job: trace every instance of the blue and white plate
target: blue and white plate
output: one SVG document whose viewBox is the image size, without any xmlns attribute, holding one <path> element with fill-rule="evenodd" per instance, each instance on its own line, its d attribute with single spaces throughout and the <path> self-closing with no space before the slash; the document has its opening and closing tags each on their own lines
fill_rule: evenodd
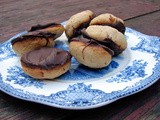
<svg viewBox="0 0 160 120">
<path fill-rule="evenodd" d="M 6 42 L 0 45 L 0 90 L 12 96 L 25 100 L 43 104 L 55 107 L 66 109 L 89 109 L 98 107 L 106 105 L 124 97 L 131 95 L 145 89 L 150 86 L 157 81 L 160 77 L 160 37 L 152 36 L 145 35 L 129 28 L 128 27 L 125 34 L 128 42 L 128 47 L 120 56 L 114 57 L 110 65 L 102 69 L 95 70 L 87 68 L 80 64 L 73 58 L 70 70 L 65 74 L 58 78 L 50 81 L 48 80 L 37 80 L 30 77 L 24 73 L 21 67 L 20 62 L 20 58 L 13 52 L 10 41 L 14 38 L 26 33 L 26 32 L 19 33 L 10 39 Z M 66 50 L 68 50 L 67 38 L 66 38 L 64 33 L 56 42 L 56 47 Z"/>
</svg>

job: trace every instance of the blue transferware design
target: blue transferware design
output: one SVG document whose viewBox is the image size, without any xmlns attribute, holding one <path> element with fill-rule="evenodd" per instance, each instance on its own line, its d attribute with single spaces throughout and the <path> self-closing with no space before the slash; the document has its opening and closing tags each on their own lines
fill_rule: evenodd
<svg viewBox="0 0 160 120">
<path fill-rule="evenodd" d="M 2 74 L 0 72 L 0 80 L 2 80 Z"/>
<path fill-rule="evenodd" d="M 106 82 L 109 78 L 104 78 L 102 79 L 97 77 L 95 81 L 80 81 L 76 82 L 76 80 L 68 81 L 60 81 L 58 80 L 54 82 L 49 82 L 49 86 L 47 81 L 42 81 L 42 83 L 46 83 L 41 89 L 35 87 L 34 84 L 28 87 L 21 86 L 17 87 L 17 82 L 11 78 L 15 75 L 16 76 L 22 76 L 17 73 L 22 70 L 17 68 L 14 73 L 11 76 L 9 72 L 11 72 L 15 70 L 11 70 L 16 68 L 16 64 L 10 65 L 4 69 L 10 70 L 5 73 L 4 74 L 0 68 L 0 89 L 6 93 L 16 97 L 24 100 L 31 101 L 51 106 L 56 107 L 67 109 L 89 109 L 99 107 L 110 103 L 119 99 L 130 95 L 145 89 L 150 86 L 157 81 L 160 77 L 160 49 L 159 45 L 158 45 L 160 37 L 154 37 L 145 35 L 131 29 L 127 27 L 126 34 L 127 39 L 131 39 L 130 36 L 135 36 L 138 40 L 137 45 L 129 47 L 130 53 L 132 54 L 132 58 L 129 63 L 124 69 L 125 72 L 121 71 L 114 74 L 116 75 L 112 78 L 116 78 L 115 76 L 120 75 L 117 79 L 120 77 L 125 79 L 127 84 L 122 84 L 125 82 L 120 80 L 118 83 L 114 81 Z M 154 59 L 154 62 L 152 63 L 143 58 L 137 59 L 136 56 L 133 56 L 132 52 L 144 52 L 148 55 Z M 13 55 L 7 56 L 7 58 L 3 57 L 3 52 L 1 57 L 0 55 L 0 66 L 7 60 L 11 60 L 17 57 Z M 120 63 L 116 61 L 114 62 L 109 69 L 112 68 L 115 70 L 120 67 Z M 133 84 L 130 84 L 130 80 L 126 79 L 135 79 L 135 78 L 139 79 Z M 108 88 L 113 85 L 112 84 L 123 87 L 121 88 L 115 86 L 114 90 Z M 74 66 L 76 69 L 78 62 L 73 59 Z M 144 70 L 152 65 L 151 72 Z M 82 74 L 86 76 L 89 76 L 96 73 L 89 72 L 88 74 Z M 0 47 L 4 47 L 3 46 L 8 43 L 6 42 L 0 46 Z M 37 90 L 38 92 L 29 89 L 27 88 L 31 88 Z M 104 86 L 100 86 L 96 83 L 100 83 Z M 149 47 L 153 44 L 157 45 L 155 46 Z M 17 81 L 19 81 L 19 77 L 17 77 Z M 74 73 L 74 70 L 69 72 Z M 64 46 L 65 50 L 67 46 Z M 129 42 L 131 41 L 127 40 Z M 149 41 L 152 40 L 152 42 Z M 26 82 L 24 78 L 25 83 Z M 78 78 L 78 73 L 77 76 Z"/>
<path fill-rule="evenodd" d="M 15 83 L 13 84 L 17 84 L 24 87 L 28 87 L 33 86 L 37 88 L 41 88 L 42 89 L 45 84 L 44 85 L 43 81 L 37 80 L 32 80 L 34 79 L 30 77 L 23 72 L 22 68 L 21 68 L 17 66 L 12 66 L 14 67 L 10 67 L 8 70 L 8 73 L 11 73 L 7 75 L 7 77 L 6 81 L 13 82 Z"/>
<path fill-rule="evenodd" d="M 133 50 L 137 50 L 143 52 L 152 53 L 150 54 L 155 54 L 155 58 L 159 60 L 160 60 L 160 55 L 159 57 L 160 49 L 160 38 L 158 37 L 150 37 L 146 38 L 146 36 L 139 36 L 138 40 L 139 38 L 141 40 L 136 46 L 131 48 Z"/>
<path fill-rule="evenodd" d="M 127 66 L 124 70 L 119 73 L 114 77 L 111 77 L 111 79 L 109 79 L 105 82 L 118 82 L 116 83 L 126 82 L 130 81 L 136 78 L 142 78 L 146 76 L 148 74 L 145 74 L 145 67 L 147 66 L 147 62 L 145 62 L 142 60 L 134 60 L 132 65 L 131 66 Z"/>
<path fill-rule="evenodd" d="M 132 29 L 127 27 L 126 31 L 125 32 L 125 36 L 126 34 L 127 33 L 132 34 L 132 35 L 140 37 L 138 36 L 144 36 L 146 35 L 137 31 L 135 31 Z M 149 37 L 148 35 L 147 37 Z M 151 37 L 153 37 L 152 35 Z"/>
<path fill-rule="evenodd" d="M 119 64 L 116 61 L 112 60 L 110 64 L 106 67 L 102 69 L 91 69 L 80 64 L 73 58 L 72 61 L 71 67 L 69 71 L 63 75 L 59 77 L 59 79 L 66 80 L 75 80 L 73 81 L 79 80 L 83 81 L 85 80 L 98 78 L 102 77 L 108 73 L 113 71 L 118 68 Z"/>
<path fill-rule="evenodd" d="M 53 99 L 52 100 L 60 105 L 76 107 L 81 107 L 95 105 L 102 102 L 110 100 L 114 98 L 116 98 L 116 94 L 120 92 L 120 91 L 113 92 L 115 91 L 111 92 L 113 93 L 108 93 L 108 94 L 100 90 L 90 88 L 93 86 L 91 84 L 87 85 L 83 83 L 75 83 L 77 84 L 69 85 L 67 89 L 68 90 L 61 91 L 55 94 L 52 94 L 48 97 L 45 98 Z"/>
<path fill-rule="evenodd" d="M 12 57 L 16 56 L 16 55 L 13 51 L 11 47 L 11 46 L 10 42 L 5 43 L 7 44 L 3 44 L 3 47 L 1 44 L 0 55 L 1 61 L 4 60 L 5 60 Z"/>
<path fill-rule="evenodd" d="M 156 74 L 153 75 L 145 80 L 137 82 L 134 86 L 127 87 L 122 90 L 117 91 L 113 91 L 110 93 L 106 93 L 100 90 L 90 88 L 92 87 L 91 83 L 90 85 L 87 85 L 83 83 L 79 83 L 71 85 L 68 86 L 67 90 L 60 91 L 54 94 L 52 94 L 48 96 L 43 95 L 39 95 L 29 92 L 24 92 L 23 90 L 14 88 L 9 84 L 4 83 L 2 80 L 1 78 L 0 80 L 0 87 L 2 90 L 3 91 L 22 99 L 27 100 L 34 101 L 40 103 L 46 104 L 48 103 L 53 104 L 53 106 L 59 107 L 67 109 L 73 108 L 71 109 L 87 109 L 87 107 L 91 107 L 100 103 L 110 102 L 111 101 L 116 100 L 118 99 L 134 93 L 143 89 L 148 85 L 153 84 L 154 80 L 153 82 L 152 78 L 157 79 L 160 77 L 160 75 Z M 88 94 L 87 97 L 86 99 L 86 94 Z"/>
</svg>

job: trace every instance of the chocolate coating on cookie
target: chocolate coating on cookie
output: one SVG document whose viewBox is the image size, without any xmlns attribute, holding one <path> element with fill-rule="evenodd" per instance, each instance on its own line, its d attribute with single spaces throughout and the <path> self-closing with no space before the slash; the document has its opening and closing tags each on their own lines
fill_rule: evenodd
<svg viewBox="0 0 160 120">
<path fill-rule="evenodd" d="M 110 26 L 116 29 L 120 32 L 124 34 L 126 29 L 126 28 L 122 22 L 116 22 L 112 24 L 100 24 L 98 25 L 106 26 Z"/>
<path fill-rule="evenodd" d="M 121 47 L 119 46 L 112 41 L 112 39 L 108 38 L 107 38 L 102 41 L 98 41 L 98 43 L 107 47 L 114 51 L 114 55 L 112 56 L 116 56 L 123 52 L 123 49 L 119 48 Z"/>
<path fill-rule="evenodd" d="M 81 30 L 88 27 L 90 22 L 89 20 L 88 22 L 86 22 L 82 23 L 79 27 L 73 30 L 73 34 L 70 38 L 70 39 L 75 37 L 79 37 L 82 33 Z"/>
<path fill-rule="evenodd" d="M 107 47 L 114 51 L 114 56 L 116 56 L 121 53 L 125 50 L 127 46 L 127 42 L 124 35 L 120 32 L 114 28 L 113 28 L 109 26 L 104 26 L 92 25 L 87 28 L 87 29 L 83 31 L 84 37 L 88 37 L 88 38 L 96 40 L 98 43 Z"/>
<path fill-rule="evenodd" d="M 45 45 L 46 47 L 49 42 L 48 38 L 49 39 L 50 38 L 54 38 L 55 34 L 48 32 L 29 32 L 28 34 L 18 37 L 12 40 L 11 43 L 13 46 L 16 42 L 20 42 L 30 39 L 43 38 L 47 39 L 46 40 L 46 45 Z"/>
<path fill-rule="evenodd" d="M 61 25 L 62 24 L 54 23 L 50 23 L 43 25 L 39 24 L 31 27 L 32 28 L 28 31 L 30 32 L 43 29 L 50 27 Z"/>
<path fill-rule="evenodd" d="M 106 26 L 110 26 L 116 29 L 122 33 L 124 34 L 125 32 L 126 26 L 125 28 L 124 21 L 123 20 L 111 14 L 107 13 L 103 14 L 102 14 L 96 17 L 92 20 L 91 19 L 90 25 L 99 25 Z"/>
<path fill-rule="evenodd" d="M 121 50 L 119 46 L 113 42 L 111 38 L 105 38 L 105 39 L 101 41 L 96 41 L 98 40 L 91 38 L 85 31 L 81 32 L 83 33 L 83 37 L 86 38 L 91 41 L 102 47 L 108 51 L 112 56 L 116 56 L 121 53 L 124 51 L 122 50 Z"/>
<path fill-rule="evenodd" d="M 33 68 L 37 68 L 48 69 L 53 68 L 57 66 L 65 64 L 67 61 L 71 59 L 71 55 L 66 51 L 60 50 L 61 49 L 51 48 L 44 47 L 39 49 L 38 49 L 27 53 L 22 56 L 21 58 L 21 62 L 25 64 L 27 66 Z"/>
<path fill-rule="evenodd" d="M 104 45 L 93 39 L 89 38 L 73 38 L 70 40 L 70 42 L 74 41 L 78 41 L 86 43 L 86 47 L 90 46 L 94 46 L 101 47 L 104 49 L 112 56 L 114 55 L 114 52 L 108 47 Z M 85 49 L 85 48 L 84 47 L 84 49 Z"/>
</svg>

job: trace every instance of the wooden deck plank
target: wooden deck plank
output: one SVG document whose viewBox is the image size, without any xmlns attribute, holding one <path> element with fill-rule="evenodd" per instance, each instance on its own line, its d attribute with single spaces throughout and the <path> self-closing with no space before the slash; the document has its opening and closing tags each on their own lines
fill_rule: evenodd
<svg viewBox="0 0 160 120">
<path fill-rule="evenodd" d="M 55 119 L 62 119 L 67 116 L 73 113 L 75 111 L 70 111 L 56 108 L 43 105 L 42 105 L 35 103 L 30 102 L 21 100 L 8 95 L 0 91 L 0 120 L 7 120 L 11 118 L 13 120 L 13 119 L 18 120 L 18 119 L 22 120 L 23 119 L 28 120 L 26 119 L 30 120 L 34 119 L 38 120 L 42 119 L 42 120 L 46 118 L 50 119 L 54 118 Z"/>
<path fill-rule="evenodd" d="M 160 36 L 160 27 L 156 27 L 159 26 L 160 22 L 160 15 L 159 17 L 160 11 L 159 11 L 151 14 L 145 15 L 142 17 L 138 17 L 133 20 L 129 20 L 125 21 L 127 27 L 133 28 L 134 29 L 145 34 L 155 36 Z M 0 41 L 1 43 L 10 38 L 16 34 L 23 31 L 28 30 L 30 27 L 31 26 L 35 24 L 35 22 L 31 22 L 27 23 L 23 23 L 25 24 L 21 23 L 17 25 L 20 26 L 17 30 L 16 27 L 16 26 L 11 25 L 4 29 L 6 30 L 0 30 L 1 31 L 0 36 Z M 44 22 L 42 23 L 47 23 L 51 22 L 51 20 L 47 20 Z M 62 21 L 64 20 L 58 19 L 57 18 L 57 23 L 58 21 Z M 63 17 L 64 15 L 62 14 L 61 16 Z M 151 29 L 153 30 L 150 30 Z"/>
<path fill-rule="evenodd" d="M 160 24 L 160 10 L 149 14 L 144 15 L 140 17 L 135 18 L 130 20 L 127 20 L 125 23 L 127 24 L 125 25 L 136 30 L 145 34 L 153 36 L 160 36 L 160 27 L 158 27 Z"/>
</svg>

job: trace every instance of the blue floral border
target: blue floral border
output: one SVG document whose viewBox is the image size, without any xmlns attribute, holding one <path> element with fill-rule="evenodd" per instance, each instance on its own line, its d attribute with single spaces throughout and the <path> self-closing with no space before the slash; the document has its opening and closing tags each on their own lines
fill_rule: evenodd
<svg viewBox="0 0 160 120">
<path fill-rule="evenodd" d="M 114 91 L 110 93 L 106 93 L 100 90 L 90 88 L 92 87 L 91 83 L 90 85 L 87 85 L 83 83 L 79 83 L 73 84 L 68 86 L 67 90 L 60 91 L 54 94 L 52 94 L 49 96 L 39 95 L 24 91 L 20 89 L 17 89 L 13 87 L 9 84 L 3 82 L 1 73 L 0 76 L 0 86 L 1 90 L 8 94 L 9 94 L 18 98 L 34 102 L 51 105 L 51 106 L 63 108 L 68 109 L 85 109 L 91 107 L 91 108 L 95 106 L 93 105 L 97 105 L 102 103 L 107 104 L 107 102 L 114 101 L 123 97 L 133 94 L 142 90 L 148 87 L 157 81 L 160 77 L 160 70 L 156 68 L 160 68 L 160 63 L 157 63 L 154 69 L 154 70 L 153 74 L 149 77 L 141 80 L 132 86 L 127 87 L 122 90 L 116 91 Z"/>
</svg>

